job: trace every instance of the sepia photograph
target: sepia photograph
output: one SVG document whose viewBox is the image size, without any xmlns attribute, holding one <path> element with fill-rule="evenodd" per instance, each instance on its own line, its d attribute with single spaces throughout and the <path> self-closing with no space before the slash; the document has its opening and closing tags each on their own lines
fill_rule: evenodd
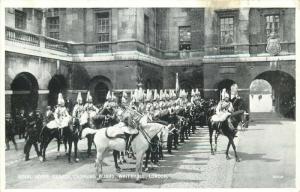
<svg viewBox="0 0 300 192">
<path fill-rule="evenodd" d="M 295 50 L 296 32 L 296 9 L 286 7 L 246 7 L 232 8 L 210 7 L 93 7 L 89 8 L 49 7 L 5 7 L 5 43 L 3 51 L 5 59 L 5 129 L 5 189 L 59 189 L 128 188 L 296 188 L 296 54 Z"/>
</svg>

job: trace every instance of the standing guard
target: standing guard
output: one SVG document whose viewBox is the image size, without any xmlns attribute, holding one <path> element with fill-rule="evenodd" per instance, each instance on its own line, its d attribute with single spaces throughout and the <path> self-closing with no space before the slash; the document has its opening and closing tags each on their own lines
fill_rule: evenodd
<svg viewBox="0 0 300 192">
<path fill-rule="evenodd" d="M 19 149 L 17 147 L 17 146 L 16 142 L 14 136 L 15 138 L 15 125 L 11 117 L 11 114 L 6 114 L 5 119 L 5 139 L 6 147 L 6 151 L 11 149 L 10 148 L 9 141 L 12 141 L 15 147 L 15 150 Z"/>
</svg>

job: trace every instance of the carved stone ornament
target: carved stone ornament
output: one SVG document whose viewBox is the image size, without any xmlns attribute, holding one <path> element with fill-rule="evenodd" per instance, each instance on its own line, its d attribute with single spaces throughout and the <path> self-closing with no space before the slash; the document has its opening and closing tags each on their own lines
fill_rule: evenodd
<svg viewBox="0 0 300 192">
<path fill-rule="evenodd" d="M 269 54 L 274 56 L 279 54 L 281 51 L 280 40 L 278 36 L 277 37 L 276 33 L 272 32 L 269 37 L 267 41 L 266 52 L 270 53 Z"/>
</svg>

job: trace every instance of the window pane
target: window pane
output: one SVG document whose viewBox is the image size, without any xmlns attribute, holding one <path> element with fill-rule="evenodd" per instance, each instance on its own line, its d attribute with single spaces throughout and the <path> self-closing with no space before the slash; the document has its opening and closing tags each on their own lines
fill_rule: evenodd
<svg viewBox="0 0 300 192">
<path fill-rule="evenodd" d="M 268 36 L 273 32 L 278 33 L 280 25 L 279 22 L 279 15 L 268 15 L 270 16 L 265 16 L 265 22 L 266 22 L 265 26 L 266 36 Z"/>
<path fill-rule="evenodd" d="M 233 23 L 234 22 L 233 17 L 223 17 L 225 18 L 220 18 L 220 43 L 223 44 L 229 44 L 233 43 L 234 28 Z"/>
<path fill-rule="evenodd" d="M 26 14 L 24 12 L 17 10 L 15 10 L 15 27 L 21 29 L 25 29 L 26 27 Z"/>
<path fill-rule="evenodd" d="M 179 27 L 179 50 L 190 50 L 191 48 L 191 30 L 190 26 L 181 26 L 183 27 Z"/>
</svg>

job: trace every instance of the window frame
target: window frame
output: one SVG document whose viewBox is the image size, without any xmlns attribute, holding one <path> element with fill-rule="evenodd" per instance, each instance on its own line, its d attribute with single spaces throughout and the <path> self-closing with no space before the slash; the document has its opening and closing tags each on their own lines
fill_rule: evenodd
<svg viewBox="0 0 300 192">
<path fill-rule="evenodd" d="M 27 16 L 26 12 L 19 10 L 15 9 L 14 14 L 15 12 L 15 28 L 23 30 L 26 30 L 27 26 Z M 21 21 L 22 24 L 21 28 L 18 24 L 20 23 L 16 21 L 18 20 L 19 21 L 23 20 Z M 22 14 L 23 15 L 18 15 L 18 14 Z M 19 17 L 21 18 L 18 18 Z"/>
<path fill-rule="evenodd" d="M 237 40 L 237 29 L 239 25 L 239 9 L 234 9 L 230 10 L 218 10 L 216 11 L 217 17 L 217 34 L 218 44 L 221 46 L 232 46 L 232 44 L 235 44 Z M 223 19 L 224 18 L 233 18 L 233 42 L 230 44 L 222 44 L 221 39 L 221 19 Z"/>
<path fill-rule="evenodd" d="M 281 8 L 271 8 L 265 9 L 267 8 L 260 8 L 262 9 L 258 9 L 258 11 L 260 15 L 260 23 L 261 31 L 260 29 L 261 35 L 261 42 L 267 42 L 268 36 L 267 38 L 266 27 L 266 16 L 275 15 L 279 15 L 279 30 L 277 34 L 280 39 L 282 39 L 285 25 L 283 21 L 285 14 L 285 10 L 284 10 Z"/>
<path fill-rule="evenodd" d="M 178 50 L 181 51 L 188 51 L 192 49 L 192 40 L 191 31 L 191 27 L 190 25 L 187 25 L 183 26 L 178 26 Z M 184 28 L 189 28 L 190 37 L 189 35 L 190 41 L 181 41 L 180 36 L 181 38 L 181 32 L 180 34 L 181 29 L 183 29 Z M 188 49 L 181 49 L 181 45 L 188 45 L 191 47 Z M 181 42 L 185 42 L 186 43 L 181 43 Z M 187 43 L 188 42 L 190 43 Z"/>
<path fill-rule="evenodd" d="M 104 43 L 111 42 L 112 36 L 112 26 L 111 15 L 111 11 L 109 10 L 95 10 L 94 13 L 94 30 L 95 38 L 98 43 Z M 99 27 L 98 22 L 100 21 L 98 21 L 100 17 L 99 18 L 98 15 L 106 13 L 108 14 L 108 18 L 106 19 L 108 22 L 108 26 L 107 24 L 108 31 L 104 32 L 100 32 L 98 31 Z M 108 36 L 107 40 L 103 41 L 100 41 L 101 34 L 102 35 L 108 35 Z"/>
<path fill-rule="evenodd" d="M 47 36 L 54 39 L 58 39 L 59 41 L 60 37 L 60 20 L 59 16 L 55 16 L 51 17 L 47 17 L 46 20 Z M 58 22 L 54 24 L 55 23 L 50 23 L 50 20 L 55 20 L 53 19 L 57 19 Z M 52 28 L 49 26 L 59 26 L 56 28 Z M 57 34 L 57 36 L 54 36 L 50 34 Z"/>
</svg>

